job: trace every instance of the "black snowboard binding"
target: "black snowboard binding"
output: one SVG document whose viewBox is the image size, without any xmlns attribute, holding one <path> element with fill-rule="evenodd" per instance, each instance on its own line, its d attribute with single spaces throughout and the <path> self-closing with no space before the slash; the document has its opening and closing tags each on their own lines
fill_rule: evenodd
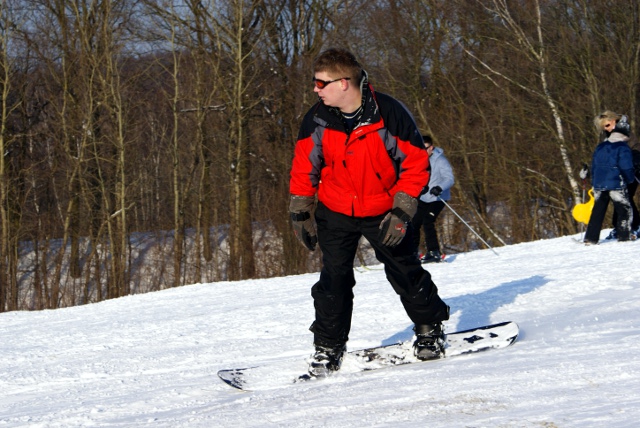
<svg viewBox="0 0 640 428">
<path fill-rule="evenodd" d="M 309 375 L 320 378 L 329 376 L 331 373 L 339 370 L 346 351 L 346 345 L 342 344 L 334 348 L 316 345 L 316 350 L 309 365 Z"/>
<path fill-rule="evenodd" d="M 416 334 L 416 339 L 413 345 L 414 349 L 414 353 L 417 358 L 424 361 L 441 358 L 444 356 L 444 347 L 445 337 L 443 331 L 442 323 L 436 323 L 438 324 L 417 325 L 413 328 Z"/>
</svg>

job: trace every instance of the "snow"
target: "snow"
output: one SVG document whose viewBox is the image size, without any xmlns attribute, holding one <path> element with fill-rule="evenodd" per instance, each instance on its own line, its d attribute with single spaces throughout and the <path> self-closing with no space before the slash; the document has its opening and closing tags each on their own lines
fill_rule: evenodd
<svg viewBox="0 0 640 428">
<path fill-rule="evenodd" d="M 274 363 L 288 358 L 305 360 L 312 351 L 312 334 L 307 330 L 314 317 L 310 288 L 318 277 L 318 273 L 270 279 L 199 284 L 54 311 L 0 313 L 0 427 L 361 427 L 636 427 L 640 416 L 640 270 L 637 265 L 640 242 L 601 241 L 596 247 L 579 244 L 580 235 L 495 248 L 499 256 L 487 249 L 450 256 L 448 263 L 426 266 L 453 313 L 445 328 L 448 332 L 511 319 L 519 324 L 522 336 L 509 348 L 437 361 L 359 373 L 339 373 L 330 379 L 250 392 L 235 390 L 216 378 L 219 369 Z M 356 269 L 355 307 L 349 349 L 374 346 L 412 338 L 412 326 L 379 265 Z"/>
</svg>

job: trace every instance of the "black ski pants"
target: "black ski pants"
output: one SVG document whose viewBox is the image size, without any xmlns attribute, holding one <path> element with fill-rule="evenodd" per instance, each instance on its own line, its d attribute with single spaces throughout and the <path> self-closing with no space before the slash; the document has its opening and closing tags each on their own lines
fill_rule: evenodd
<svg viewBox="0 0 640 428">
<path fill-rule="evenodd" d="M 319 280 L 312 288 L 315 311 L 315 320 L 310 329 L 314 334 L 314 345 L 334 347 L 347 343 L 351 325 L 355 282 L 354 271 L 354 261 L 360 239 L 363 235 L 371 244 L 379 261 L 384 264 L 385 273 L 394 290 L 398 294 L 406 312 L 413 323 L 417 325 L 430 324 L 447 320 L 449 316 L 449 308 L 441 299 L 429 273 L 424 269 L 415 254 L 412 237 L 413 229 L 409 226 L 405 237 L 398 246 L 391 248 L 382 245 L 379 227 L 384 215 L 371 217 L 357 218 L 333 212 L 320 202 L 315 213 L 319 245 L 322 252 L 323 265 Z"/>
<path fill-rule="evenodd" d="M 638 187 L 638 183 L 639 182 L 635 181 L 627 186 L 628 194 L 628 198 L 631 206 L 633 217 L 631 228 L 632 231 L 636 231 L 640 226 L 640 214 L 634 200 L 634 196 Z M 612 224 L 615 229 L 618 222 L 617 211 L 614 210 L 612 218 Z"/>
<path fill-rule="evenodd" d="M 415 252 L 419 254 L 420 238 L 420 228 L 422 228 L 425 238 L 425 247 L 427 251 L 440 251 L 440 246 L 436 229 L 435 223 L 439 215 L 445 207 L 445 203 L 439 200 L 432 202 L 428 202 L 419 201 L 417 211 L 412 222 L 414 227 L 414 233 L 413 237 Z"/>
<path fill-rule="evenodd" d="M 619 241 L 624 241 L 629 239 L 631 230 L 631 223 L 633 219 L 633 215 L 631 205 L 629 199 L 628 188 L 617 190 L 594 190 L 594 204 L 587 228 L 585 234 L 585 241 L 596 243 L 598 242 L 600 233 L 609 202 L 612 201 L 614 210 L 617 214 L 615 227 L 617 231 Z"/>
</svg>

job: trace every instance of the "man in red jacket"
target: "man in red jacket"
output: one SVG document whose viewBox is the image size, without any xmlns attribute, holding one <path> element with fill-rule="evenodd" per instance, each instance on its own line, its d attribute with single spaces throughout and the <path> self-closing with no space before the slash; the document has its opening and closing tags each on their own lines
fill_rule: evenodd
<svg viewBox="0 0 640 428">
<path fill-rule="evenodd" d="M 387 278 L 400 298 L 409 317 L 415 325 L 416 340 L 414 346 L 416 356 L 421 359 L 438 358 L 443 352 L 442 322 L 449 318 L 449 308 L 441 299 L 429 273 L 423 268 L 414 251 L 411 221 L 417 209 L 417 199 L 429 180 L 427 152 L 413 117 L 401 103 L 388 95 L 374 92 L 365 72 L 352 53 L 342 49 L 328 49 L 314 61 L 314 91 L 320 99 L 303 118 L 295 150 L 290 181 L 290 210 L 295 234 L 311 252 L 319 244 L 323 257 L 323 266 L 319 280 L 312 288 L 316 318 L 310 329 L 314 334 L 315 353 L 308 369 L 311 375 L 321 377 L 339 369 L 346 349 L 351 323 L 355 282 L 353 264 L 360 238 L 364 236 L 371 244 L 378 260 L 384 264 Z"/>
</svg>

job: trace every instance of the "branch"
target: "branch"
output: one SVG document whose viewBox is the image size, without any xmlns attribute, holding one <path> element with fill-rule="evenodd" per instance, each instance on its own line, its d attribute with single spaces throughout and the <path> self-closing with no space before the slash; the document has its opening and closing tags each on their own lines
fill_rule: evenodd
<svg viewBox="0 0 640 428">
<path fill-rule="evenodd" d="M 222 111 L 226 109 L 227 105 L 225 104 L 222 104 L 218 105 L 206 106 L 195 108 L 186 108 L 178 111 L 182 113 L 195 112 L 209 110 L 218 111 Z"/>
</svg>

